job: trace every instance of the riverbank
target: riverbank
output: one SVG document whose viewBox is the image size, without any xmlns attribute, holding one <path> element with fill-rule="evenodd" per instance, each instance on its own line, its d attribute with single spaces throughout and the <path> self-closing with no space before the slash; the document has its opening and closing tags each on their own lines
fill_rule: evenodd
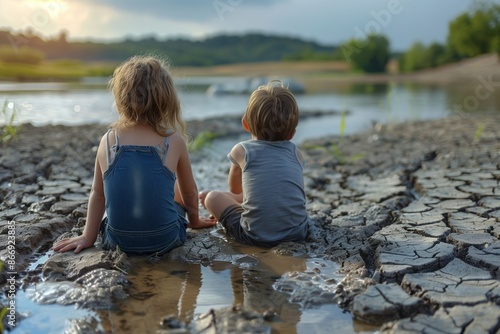
<svg viewBox="0 0 500 334">
<path fill-rule="evenodd" d="M 309 62 L 271 62 L 223 65 L 208 67 L 181 67 L 173 69 L 173 74 L 180 78 L 211 76 L 246 76 L 250 73 L 254 76 L 263 76 L 274 78 L 291 77 L 305 86 L 307 92 L 317 92 L 326 91 L 334 87 L 339 87 L 357 84 L 374 84 L 401 83 L 445 85 L 475 82 L 479 76 L 495 85 L 499 82 L 500 74 L 500 62 L 499 55 L 495 53 L 490 53 L 433 68 L 408 73 L 398 73 L 396 60 L 392 60 L 388 66 L 388 71 L 384 73 L 353 73 L 348 63 L 341 61 Z"/>
<path fill-rule="evenodd" d="M 173 76 L 178 80 L 184 80 L 195 77 L 244 77 L 293 78 L 305 86 L 308 92 L 324 91 L 327 87 L 357 84 L 382 84 L 392 82 L 403 82 L 419 84 L 429 84 L 446 85 L 474 81 L 480 76 L 486 78 L 493 76 L 490 80 L 497 84 L 500 71 L 500 64 L 499 55 L 495 53 L 490 53 L 433 68 L 407 73 L 398 73 L 396 59 L 392 59 L 388 64 L 386 73 L 354 73 L 346 61 L 284 61 L 243 63 L 209 66 L 176 66 L 172 64 L 171 71 Z M 39 65 L 13 64 L 0 64 L 0 80 L 25 82 L 34 81 L 48 82 L 55 81 L 73 81 L 77 82 L 87 78 L 109 78 L 118 63 L 87 63 L 76 61 L 61 60 L 49 62 Z"/>
<path fill-rule="evenodd" d="M 101 250 L 98 246 L 78 255 L 53 253 L 48 249 L 56 238 L 80 233 L 85 222 L 87 196 L 90 190 L 95 149 L 106 127 L 98 125 L 22 127 L 17 138 L 0 149 L 0 259 L 8 260 L 9 226 L 15 225 L 16 260 L 12 268 L 6 261 L 0 281 L 5 290 L 10 287 L 9 272 L 17 272 L 14 290 L 23 290 L 39 303 L 74 304 L 97 312 L 93 317 L 69 321 L 69 326 L 105 332 L 196 332 L 206 327 L 222 332 L 234 326 L 256 333 L 287 325 L 292 329 L 307 309 L 338 304 L 357 320 L 340 328 L 335 314 L 305 328 L 303 332 L 370 333 L 378 329 L 381 333 L 420 332 L 427 327 L 446 333 L 493 333 L 500 329 L 500 262 L 500 172 L 500 122 L 497 115 L 474 115 L 437 120 L 377 126 L 366 132 L 341 138 L 330 137 L 306 141 L 301 146 L 306 158 L 305 179 L 308 209 L 314 221 L 310 238 L 306 244 L 287 243 L 269 250 L 242 247 L 225 238 L 219 226 L 208 230 L 190 231 L 186 244 L 161 258 L 143 259 Z M 155 299 L 165 289 L 169 291 L 168 303 L 181 304 L 186 297 L 178 292 L 180 285 L 202 284 L 192 275 L 202 267 L 222 266 L 242 275 L 231 281 L 235 302 L 244 301 L 242 308 L 218 307 L 202 316 L 165 314 L 166 304 L 153 312 L 144 309 L 147 302 L 166 303 L 165 299 Z M 201 188 L 224 186 L 227 169 L 226 154 L 213 149 L 193 153 L 193 170 Z M 192 136 L 208 128 L 215 131 L 225 124 L 205 121 L 196 128 L 187 124 Z M 157 264 L 171 269 L 165 273 L 157 267 L 152 272 L 144 268 Z M 215 293 L 224 294 L 232 288 L 219 284 Z M 258 273 L 268 267 L 272 274 L 261 280 Z M 23 309 L 18 309 L 17 320 L 20 327 L 30 319 L 20 320 Z M 336 263 L 340 271 L 332 273 L 328 263 Z M 292 309 L 295 315 L 291 321 L 283 311 Z M 9 301 L 7 294 L 0 301 L 5 306 Z M 310 258 L 312 264 L 300 262 Z"/>
</svg>

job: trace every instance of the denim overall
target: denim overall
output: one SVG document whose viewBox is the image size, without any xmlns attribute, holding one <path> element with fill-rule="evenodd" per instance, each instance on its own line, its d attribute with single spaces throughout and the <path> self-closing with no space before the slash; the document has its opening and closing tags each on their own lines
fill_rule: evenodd
<svg viewBox="0 0 500 334">
<path fill-rule="evenodd" d="M 114 159 L 110 160 L 109 151 L 108 132 L 106 136 L 106 151 L 108 163 L 108 168 L 103 175 L 104 189 L 107 216 L 103 221 L 100 227 L 103 247 L 107 249 L 112 249 L 118 246 L 121 251 L 131 254 L 163 254 L 183 244 L 186 238 L 187 221 L 185 217 L 186 210 L 174 200 L 174 186 L 176 178 L 175 174 L 169 169 L 164 164 L 168 148 L 168 137 L 165 138 L 164 147 L 127 145 L 119 146 L 118 137 L 115 130 L 116 144 L 111 149 L 111 153 L 115 153 Z"/>
</svg>

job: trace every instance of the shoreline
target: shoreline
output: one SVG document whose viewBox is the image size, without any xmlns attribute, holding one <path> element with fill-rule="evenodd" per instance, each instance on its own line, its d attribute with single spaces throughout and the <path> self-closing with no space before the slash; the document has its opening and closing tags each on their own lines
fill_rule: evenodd
<svg viewBox="0 0 500 334">
<path fill-rule="evenodd" d="M 500 164 L 500 121 L 496 115 L 452 116 L 444 119 L 380 125 L 361 133 L 345 136 L 341 142 L 334 136 L 307 140 L 300 145 L 308 162 L 304 171 L 308 210 L 314 222 L 307 244 L 286 243 L 269 250 L 274 254 L 295 257 L 316 256 L 337 263 L 344 278 L 328 293 L 315 285 L 313 293 L 298 282 L 314 282 L 319 277 L 305 271 L 296 276 L 281 277 L 281 284 L 295 287 L 294 297 L 301 303 L 338 304 L 358 319 L 376 326 L 382 334 L 397 333 L 403 329 L 419 332 L 432 322 L 445 333 L 482 328 L 497 330 L 500 325 L 498 301 L 500 297 Z M 91 185 L 95 148 L 105 131 L 105 125 L 62 126 L 50 125 L 41 127 L 23 126 L 17 138 L 0 149 L 0 231 L 0 259 L 6 259 L 8 227 L 15 220 L 18 286 L 34 284 L 41 276 L 44 282 L 80 284 L 96 304 L 87 307 L 109 305 L 109 300 L 125 300 L 126 285 L 122 283 L 131 261 L 125 256 L 96 248 L 77 256 L 70 254 L 52 254 L 34 270 L 26 270 L 31 263 L 45 254 L 51 243 L 60 236 L 79 232 L 85 223 L 86 201 Z M 258 255 L 241 254 L 235 246 L 207 231 L 191 231 L 187 243 L 163 257 L 162 261 L 208 264 L 220 261 L 242 265 L 260 261 Z M 205 175 L 225 176 L 227 165 L 218 157 L 212 160 L 202 152 L 195 170 L 203 186 L 213 181 Z M 98 293 L 82 283 L 93 270 L 102 270 L 113 278 L 111 286 L 103 283 L 100 294 L 109 297 L 105 300 L 98 299 Z M 251 323 L 235 310 L 216 309 L 218 317 Z M 275 324 L 261 315 L 263 327 Z M 5 268 L 1 285 L 7 285 Z M 201 122 L 199 131 L 209 126 Z"/>
<path fill-rule="evenodd" d="M 180 80 L 192 77 L 248 77 L 250 72 L 252 77 L 260 76 L 271 77 L 291 77 L 305 84 L 312 84 L 313 87 L 322 84 L 340 85 L 347 84 L 364 83 L 368 84 L 373 83 L 405 82 L 443 85 L 473 80 L 479 76 L 487 76 L 492 74 L 499 75 L 500 71 L 500 59 L 497 53 L 489 53 L 432 68 L 425 69 L 409 73 L 399 73 L 389 63 L 387 73 L 356 73 L 350 72 L 349 64 L 342 61 L 283 61 L 229 64 L 204 67 L 188 66 L 172 66 L 171 70 L 174 79 Z M 31 76 L 23 76 L 19 78 L 9 77 L 0 78 L 0 81 L 13 82 L 45 82 L 49 81 L 66 82 L 73 82 L 80 81 L 85 78 L 104 78 L 110 76 L 66 76 Z"/>
</svg>

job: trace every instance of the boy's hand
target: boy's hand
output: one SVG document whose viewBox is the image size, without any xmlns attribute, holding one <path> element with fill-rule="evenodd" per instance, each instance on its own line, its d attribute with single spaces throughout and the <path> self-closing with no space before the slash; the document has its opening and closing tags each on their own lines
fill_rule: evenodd
<svg viewBox="0 0 500 334">
<path fill-rule="evenodd" d="M 93 242 L 90 242 L 85 236 L 81 235 L 82 236 L 75 237 L 73 238 L 63 239 L 59 241 L 54 244 L 53 249 L 55 251 L 65 252 L 74 249 L 74 253 L 78 253 L 82 250 L 89 247 L 93 246 Z"/>
</svg>

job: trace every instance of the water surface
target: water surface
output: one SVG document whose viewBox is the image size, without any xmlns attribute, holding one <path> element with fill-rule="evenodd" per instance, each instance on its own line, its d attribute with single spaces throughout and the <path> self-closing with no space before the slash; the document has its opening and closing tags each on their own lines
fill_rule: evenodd
<svg viewBox="0 0 500 334">
<path fill-rule="evenodd" d="M 500 94 L 492 94 L 486 99 L 478 99 L 475 95 L 478 84 L 474 82 L 449 86 L 437 86 L 396 83 L 372 84 L 355 84 L 327 87 L 320 92 L 297 95 L 297 101 L 302 112 L 314 110 L 335 111 L 348 110 L 345 133 L 354 133 L 368 129 L 374 123 L 383 123 L 442 118 L 458 112 L 500 112 Z M 29 122 L 35 125 L 56 124 L 74 125 L 92 123 L 108 124 L 115 120 L 117 115 L 113 105 L 112 96 L 106 88 L 106 79 L 88 79 L 75 83 L 32 83 L 0 82 L 0 105 L 8 100 L 8 106 L 16 109 L 16 122 L 21 123 Z M 245 95 L 209 96 L 205 91 L 208 83 L 225 80 L 221 78 L 188 79 L 177 79 L 184 120 L 201 119 L 227 115 L 243 115 L 249 97 Z M 339 115 L 331 115 L 300 121 L 295 140 L 300 142 L 304 139 L 333 134 L 340 134 Z M 0 125 L 5 121 L 0 118 Z M 226 80 L 239 80 L 234 78 Z"/>
</svg>

